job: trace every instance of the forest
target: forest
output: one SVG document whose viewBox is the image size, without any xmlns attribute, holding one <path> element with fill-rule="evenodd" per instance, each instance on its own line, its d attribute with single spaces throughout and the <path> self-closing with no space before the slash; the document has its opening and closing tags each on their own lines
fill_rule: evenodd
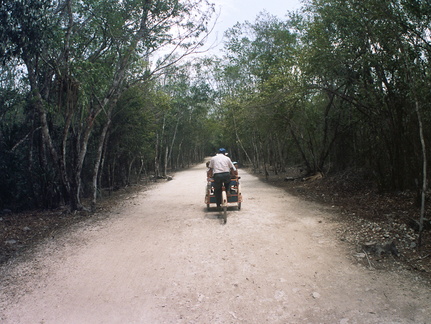
<svg viewBox="0 0 431 324">
<path fill-rule="evenodd" d="M 147 177 L 162 178 L 173 172 L 202 161 L 219 147 L 226 147 L 234 159 L 254 170 L 282 174 L 291 166 L 300 167 L 309 175 L 320 172 L 326 175 L 353 170 L 385 192 L 412 190 L 417 193 L 422 218 L 427 191 L 428 157 L 431 152 L 431 18 L 431 6 L 424 0 L 307 0 L 299 12 L 288 12 L 283 20 L 262 11 L 253 22 L 239 22 L 226 31 L 222 56 L 209 54 L 207 41 L 217 15 L 214 4 L 206 0 L 3 0 L 0 5 L 0 210 L 8 209 L 16 211 L 65 205 L 71 210 L 95 207 L 99 198 L 108 192 L 137 182 Z"/>
</svg>

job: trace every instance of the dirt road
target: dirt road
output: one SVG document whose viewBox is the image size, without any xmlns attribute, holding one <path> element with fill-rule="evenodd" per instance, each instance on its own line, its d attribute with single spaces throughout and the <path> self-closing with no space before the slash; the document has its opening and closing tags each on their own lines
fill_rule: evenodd
<svg viewBox="0 0 431 324">
<path fill-rule="evenodd" d="M 227 225 L 222 225 L 217 212 L 207 212 L 204 203 L 205 169 L 203 164 L 177 174 L 172 181 L 159 183 L 151 190 L 137 194 L 116 207 L 109 219 L 91 225 L 78 227 L 68 234 L 51 240 L 39 248 L 31 260 L 10 265 L 1 272 L 0 323 L 75 323 L 79 324 L 114 323 L 345 323 L 431 323 L 431 290 L 412 275 L 372 271 L 354 262 L 355 251 L 335 238 L 336 217 L 321 206 L 302 201 L 241 171 L 244 200 L 240 211 L 230 209 Z"/>
</svg>

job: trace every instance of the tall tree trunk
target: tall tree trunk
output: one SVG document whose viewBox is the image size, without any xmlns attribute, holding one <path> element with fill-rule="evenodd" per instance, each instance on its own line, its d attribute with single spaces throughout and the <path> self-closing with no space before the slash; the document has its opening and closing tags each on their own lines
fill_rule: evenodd
<svg viewBox="0 0 431 324">
<path fill-rule="evenodd" d="M 33 100 L 35 108 L 38 113 L 41 130 L 42 144 L 48 151 L 59 173 L 62 186 L 64 190 L 65 200 L 71 203 L 72 207 L 75 207 L 76 203 L 73 199 L 71 192 L 71 188 L 66 169 L 54 145 L 50 132 L 48 124 L 47 115 L 44 105 L 44 101 L 37 84 L 35 72 L 36 68 L 31 59 L 25 62 L 27 67 L 31 90 L 32 90 L 34 100 Z M 46 169 L 48 168 L 48 163 L 45 154 L 43 154 L 43 164 Z"/>
<path fill-rule="evenodd" d="M 180 157 L 182 156 L 181 152 L 182 154 L 182 149 L 183 139 L 179 144 L 178 149 L 177 160 L 176 164 L 176 168 L 180 167 Z M 183 156 L 182 158 L 184 158 Z"/>
<path fill-rule="evenodd" d="M 158 178 L 160 173 L 159 168 L 160 163 L 159 162 L 159 142 L 160 142 L 159 138 L 159 134 L 157 132 L 156 134 L 155 152 L 154 162 L 154 166 L 155 178 L 156 180 Z"/>
<path fill-rule="evenodd" d="M 307 158 L 307 157 L 297 136 L 290 121 L 288 121 L 289 128 L 293 139 L 297 147 L 300 152 L 304 162 L 307 168 L 307 172 L 309 172 L 313 171 L 311 167 L 311 165 Z"/>
<path fill-rule="evenodd" d="M 252 159 L 250 157 L 241 140 L 239 136 L 237 128 L 236 119 L 234 115 L 233 114 L 233 119 L 235 132 L 235 136 L 242 150 L 247 158 L 247 159 L 249 162 L 253 167 L 254 168 L 256 168 L 255 164 L 254 164 Z"/>
<path fill-rule="evenodd" d="M 168 161 L 171 161 L 172 157 L 172 154 L 174 150 L 174 146 L 177 134 L 177 132 L 180 120 L 180 117 L 178 117 L 174 132 L 171 143 L 169 153 L 166 157 L 165 166 L 165 176 L 167 173 Z M 172 161 L 171 163 L 171 168 L 172 166 Z"/>
<path fill-rule="evenodd" d="M 169 152 L 169 148 L 167 144 L 165 148 L 164 166 L 164 172 L 163 176 L 167 176 L 168 160 Z"/>
<path fill-rule="evenodd" d="M 133 164 L 136 158 L 137 157 L 132 157 L 128 165 L 127 174 L 126 184 L 127 186 L 131 185 L 131 176 Z"/>
<path fill-rule="evenodd" d="M 419 233 L 418 244 L 419 250 L 421 250 L 422 242 L 422 238 L 424 226 L 425 210 L 425 198 L 427 187 L 427 163 L 426 148 L 424 136 L 423 131 L 423 127 L 421 115 L 420 113 L 418 99 L 415 100 L 415 105 L 419 128 L 419 134 L 421 143 L 422 153 L 422 181 L 421 200 L 421 204 L 419 224 Z"/>
<path fill-rule="evenodd" d="M 103 149 L 105 145 L 105 141 L 107 137 L 108 130 L 111 124 L 111 119 L 109 114 L 108 119 L 108 120 L 105 124 L 100 135 L 99 139 L 99 143 L 96 155 L 95 163 L 93 171 L 92 186 L 92 195 L 91 210 L 95 210 L 96 205 L 97 201 L 98 183 L 99 173 L 102 157 Z M 114 175 L 111 176 L 114 177 Z M 110 109 L 109 112 L 111 111 Z"/>
<path fill-rule="evenodd" d="M 110 135 L 110 133 L 109 131 L 105 138 L 105 143 L 104 141 L 102 156 L 99 169 L 98 171 L 97 186 L 99 189 L 102 184 L 102 180 L 103 170 L 105 164 L 106 158 L 107 148 Z M 108 183 L 110 183 L 109 181 Z"/>
</svg>

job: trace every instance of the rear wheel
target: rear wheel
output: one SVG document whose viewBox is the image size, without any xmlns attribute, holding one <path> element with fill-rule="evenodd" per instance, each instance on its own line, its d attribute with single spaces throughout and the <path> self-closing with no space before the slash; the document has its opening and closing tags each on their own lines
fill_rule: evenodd
<svg viewBox="0 0 431 324">
<path fill-rule="evenodd" d="M 223 209 L 223 223 L 226 224 L 227 222 L 227 206 L 224 206 Z"/>
<path fill-rule="evenodd" d="M 241 204 L 242 198 L 240 185 L 238 183 L 237 192 L 238 198 L 237 196 L 238 202 L 238 210 L 242 209 L 241 208 Z"/>
<path fill-rule="evenodd" d="M 228 204 L 226 191 L 222 191 L 222 201 L 223 217 L 223 223 L 226 224 L 227 222 L 227 204 Z"/>
</svg>

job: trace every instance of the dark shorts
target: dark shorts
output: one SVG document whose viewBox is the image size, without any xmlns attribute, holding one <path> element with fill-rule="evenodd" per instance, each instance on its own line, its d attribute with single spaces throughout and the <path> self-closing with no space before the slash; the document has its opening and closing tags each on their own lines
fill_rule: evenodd
<svg viewBox="0 0 431 324">
<path fill-rule="evenodd" d="M 228 190 L 230 181 L 231 181 L 230 172 L 225 172 L 227 173 L 218 173 L 214 174 L 214 191 L 218 207 L 221 203 L 221 199 L 222 189 L 223 184 L 225 186 L 226 190 Z"/>
</svg>

